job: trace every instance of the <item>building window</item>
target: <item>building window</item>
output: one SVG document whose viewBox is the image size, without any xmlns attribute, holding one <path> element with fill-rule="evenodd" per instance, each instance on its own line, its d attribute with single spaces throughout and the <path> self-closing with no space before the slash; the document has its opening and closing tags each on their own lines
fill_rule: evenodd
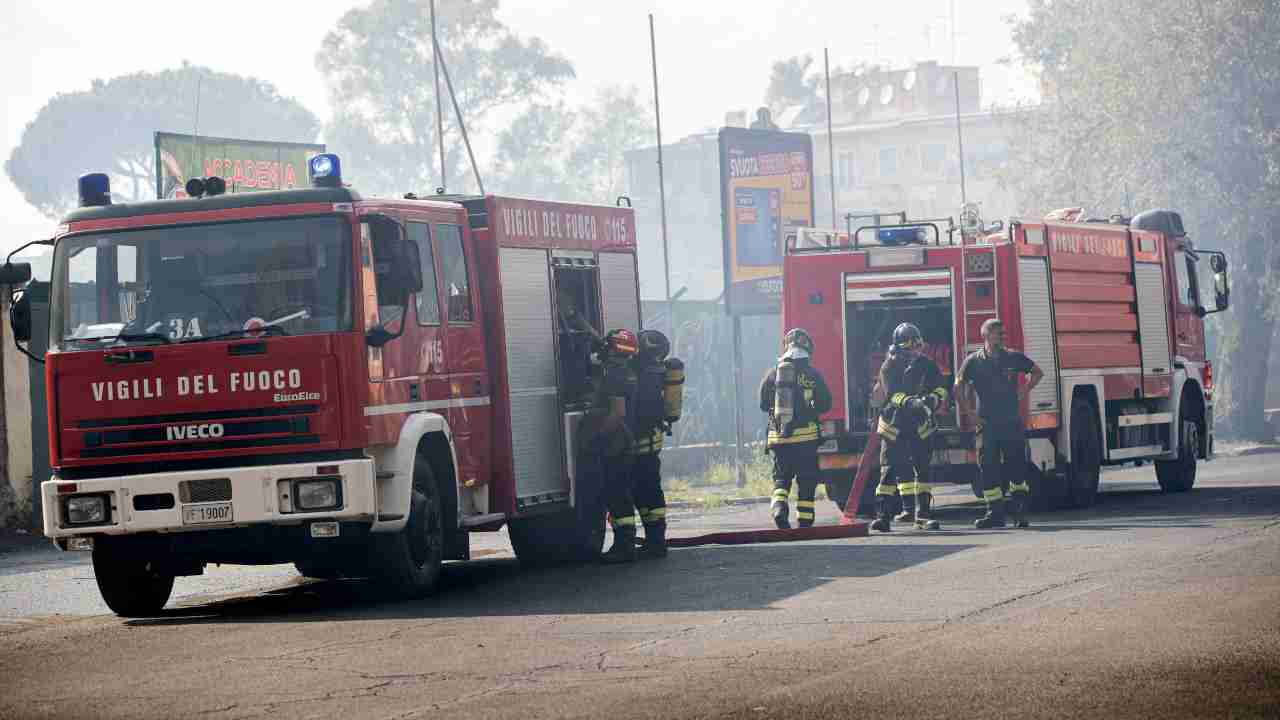
<svg viewBox="0 0 1280 720">
<path fill-rule="evenodd" d="M 854 162 L 852 153 L 841 153 L 838 158 L 837 175 L 839 187 L 843 189 L 848 189 L 854 186 L 853 176 Z"/>
<path fill-rule="evenodd" d="M 879 150 L 879 158 L 880 176 L 886 178 L 895 176 L 897 173 L 897 152 L 896 148 L 890 147 Z"/>
<path fill-rule="evenodd" d="M 927 144 L 921 147 L 921 169 L 924 173 L 928 173 L 932 174 L 941 173 L 944 165 L 946 152 L 946 146 L 942 144 Z"/>
</svg>

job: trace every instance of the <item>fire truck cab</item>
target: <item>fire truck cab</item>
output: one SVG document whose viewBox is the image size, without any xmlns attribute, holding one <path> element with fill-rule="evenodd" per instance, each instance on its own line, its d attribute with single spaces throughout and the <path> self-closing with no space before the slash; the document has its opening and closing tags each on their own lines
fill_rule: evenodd
<svg viewBox="0 0 1280 720">
<path fill-rule="evenodd" d="M 987 232 L 963 232 L 949 219 L 866 226 L 851 231 L 801 230 L 789 247 L 784 263 L 784 324 L 807 328 L 817 342 L 813 362 L 831 382 L 837 404 L 824 420 L 820 463 L 836 491 L 849 487 L 880 406 L 872 391 L 895 325 L 906 321 L 920 326 L 929 353 L 951 382 L 967 354 L 983 347 L 979 328 L 991 317 L 1003 320 L 1008 347 L 1027 354 L 1046 374 L 1021 408 L 1027 439 L 1027 466 L 1035 504 L 1042 509 L 1089 506 L 1095 499 L 1101 466 L 1152 460 L 1160 486 L 1169 492 L 1186 491 L 1194 484 L 1197 460 L 1213 457 L 1213 380 L 1205 349 L 1204 316 L 1228 308 L 1227 258 L 1221 253 L 1195 247 L 1176 212 L 1158 210 L 1127 219 L 1081 222 L 1018 220 L 997 224 Z M 960 413 L 954 403 L 940 415 L 931 481 L 978 484 L 976 419 Z"/>
<path fill-rule="evenodd" d="M 114 205 L 102 174 L 81 178 L 82 207 L 68 215 L 54 240 L 49 352 L 45 356 L 53 477 L 42 484 L 44 533 L 64 549 L 92 547 L 96 579 L 106 603 L 121 616 L 153 614 L 164 607 L 176 576 L 200 574 L 207 563 L 262 564 L 293 562 L 307 577 L 372 576 L 405 595 L 432 590 L 444 559 L 469 559 L 468 532 L 509 528 L 513 547 L 525 562 L 585 558 L 598 554 L 604 535 L 604 510 L 574 469 L 577 423 L 590 408 L 594 335 L 560 320 L 571 311 L 601 333 L 612 327 L 640 330 L 634 216 L 629 208 L 494 197 L 367 199 L 342 184 L 339 158 L 321 154 L 311 160 L 312 188 L 230 195 L 196 189 L 192 198 Z M 29 310 L 18 300 L 15 330 Z"/>
</svg>

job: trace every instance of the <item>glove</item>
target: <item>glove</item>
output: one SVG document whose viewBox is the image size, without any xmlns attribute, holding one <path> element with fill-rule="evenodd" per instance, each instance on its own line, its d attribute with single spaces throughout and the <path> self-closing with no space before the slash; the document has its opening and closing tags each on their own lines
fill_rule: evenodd
<svg viewBox="0 0 1280 720">
<path fill-rule="evenodd" d="M 906 407 L 913 410 L 924 410 L 926 406 L 922 399 L 918 397 L 910 397 L 906 402 Z"/>
</svg>

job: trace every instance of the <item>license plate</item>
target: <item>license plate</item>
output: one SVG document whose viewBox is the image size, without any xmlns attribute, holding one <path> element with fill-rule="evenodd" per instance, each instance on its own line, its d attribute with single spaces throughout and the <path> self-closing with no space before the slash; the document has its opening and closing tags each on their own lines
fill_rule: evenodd
<svg viewBox="0 0 1280 720">
<path fill-rule="evenodd" d="M 187 525 L 210 524 L 229 523 L 233 521 L 232 502 L 216 502 L 183 506 L 183 524 Z"/>
</svg>

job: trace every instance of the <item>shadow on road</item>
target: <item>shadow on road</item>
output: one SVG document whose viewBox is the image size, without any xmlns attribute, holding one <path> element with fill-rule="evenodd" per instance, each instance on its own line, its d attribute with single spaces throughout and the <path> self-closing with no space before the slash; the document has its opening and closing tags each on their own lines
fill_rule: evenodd
<svg viewBox="0 0 1280 720">
<path fill-rule="evenodd" d="M 252 597 L 234 598 L 196 607 L 171 609 L 162 617 L 129 621 L 130 626 L 147 626 L 229 622 L 312 622 L 316 621 L 500 616 L 571 615 L 759 610 L 839 578 L 873 578 L 970 549 L 972 545 L 827 544 L 807 543 L 792 545 L 708 547 L 673 550 L 666 560 L 611 567 L 595 565 L 548 569 L 524 569 L 513 559 L 489 560 L 447 565 L 436 595 L 420 601 L 389 601 L 372 582 L 357 580 L 309 582 Z"/>
</svg>

